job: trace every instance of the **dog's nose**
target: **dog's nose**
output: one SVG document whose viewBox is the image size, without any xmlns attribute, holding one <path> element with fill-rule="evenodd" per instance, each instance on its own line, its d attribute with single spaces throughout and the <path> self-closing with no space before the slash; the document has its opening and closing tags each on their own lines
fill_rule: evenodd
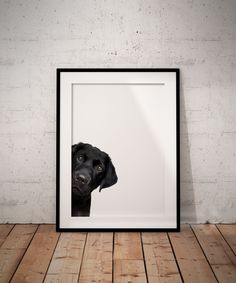
<svg viewBox="0 0 236 283">
<path fill-rule="evenodd" d="M 81 174 L 80 173 L 77 177 L 77 180 L 83 184 L 88 184 L 89 181 L 87 177 Z"/>
</svg>

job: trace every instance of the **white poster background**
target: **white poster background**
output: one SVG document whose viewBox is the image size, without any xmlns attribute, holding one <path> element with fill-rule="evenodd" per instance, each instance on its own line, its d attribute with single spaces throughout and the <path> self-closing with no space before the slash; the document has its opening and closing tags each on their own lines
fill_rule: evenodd
<svg viewBox="0 0 236 283">
<path fill-rule="evenodd" d="M 176 168 L 176 90 L 175 73 L 65 73 L 61 78 L 61 149 L 60 224 L 61 228 L 176 228 Z M 99 193 L 98 189 L 92 193 L 92 199 L 90 217 L 71 217 L 71 145 L 79 142 L 90 143 L 109 154 L 116 169 L 118 180 L 117 184 L 103 190 Z"/>
</svg>

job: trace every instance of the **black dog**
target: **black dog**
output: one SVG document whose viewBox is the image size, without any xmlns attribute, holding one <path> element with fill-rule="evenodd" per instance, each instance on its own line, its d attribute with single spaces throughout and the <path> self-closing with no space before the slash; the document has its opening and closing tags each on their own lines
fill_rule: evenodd
<svg viewBox="0 0 236 283">
<path fill-rule="evenodd" d="M 90 216 L 91 192 L 95 189 L 100 185 L 99 192 L 104 188 L 109 187 L 115 184 L 118 180 L 115 169 L 108 154 L 89 144 L 79 143 L 72 146 L 72 216 Z"/>
</svg>

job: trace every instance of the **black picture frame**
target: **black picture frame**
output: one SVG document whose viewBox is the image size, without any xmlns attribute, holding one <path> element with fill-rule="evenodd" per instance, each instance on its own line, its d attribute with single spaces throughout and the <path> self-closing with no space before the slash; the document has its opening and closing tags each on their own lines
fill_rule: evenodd
<svg viewBox="0 0 236 283">
<path fill-rule="evenodd" d="M 59 232 L 99 232 L 97 231 L 106 232 L 113 232 L 115 231 L 126 232 L 179 232 L 180 230 L 180 70 L 176 68 L 130 68 L 58 68 L 56 71 L 56 95 L 57 99 L 56 106 L 56 231 Z M 120 73 L 124 72 L 141 73 L 175 73 L 175 83 L 176 91 L 175 90 L 176 107 L 176 174 L 176 227 L 166 228 L 159 227 L 155 228 L 142 228 L 138 227 L 130 228 L 115 227 L 105 228 L 101 227 L 91 228 L 78 227 L 74 228 L 68 227 L 64 227 L 61 225 L 60 208 L 61 186 L 60 188 L 61 164 L 61 158 L 60 154 L 61 150 L 61 137 L 62 133 L 61 126 L 61 122 L 63 118 L 61 114 L 61 78 L 62 74 L 69 73 L 77 73 L 75 72 L 90 73 L 113 73 L 115 72 Z"/>
</svg>

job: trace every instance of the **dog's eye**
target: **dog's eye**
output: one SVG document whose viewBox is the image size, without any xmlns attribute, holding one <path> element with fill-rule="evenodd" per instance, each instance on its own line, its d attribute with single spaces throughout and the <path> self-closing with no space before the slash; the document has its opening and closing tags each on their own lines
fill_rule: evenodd
<svg viewBox="0 0 236 283">
<path fill-rule="evenodd" d="M 97 168 L 97 169 L 99 172 L 103 171 L 103 170 L 102 166 L 98 165 Z"/>
<path fill-rule="evenodd" d="M 80 162 L 84 160 L 84 156 L 82 155 L 81 155 L 77 157 L 77 161 L 81 161 Z"/>
</svg>

